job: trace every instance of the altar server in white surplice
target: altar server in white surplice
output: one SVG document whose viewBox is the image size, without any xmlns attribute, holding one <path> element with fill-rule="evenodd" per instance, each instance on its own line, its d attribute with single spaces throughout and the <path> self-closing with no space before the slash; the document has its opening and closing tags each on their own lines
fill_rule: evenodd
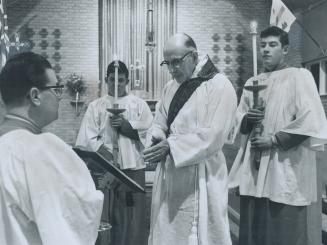
<svg viewBox="0 0 327 245">
<path fill-rule="evenodd" d="M 250 78 L 245 85 L 251 85 L 254 79 L 258 80 L 259 85 L 264 85 L 268 87 L 259 93 L 264 110 L 252 109 L 253 103 L 253 97 L 252 92 L 244 90 L 237 112 L 238 131 L 242 134 L 241 146 L 230 173 L 230 187 L 239 186 L 241 196 L 239 245 L 251 245 L 255 244 L 266 245 L 276 244 L 281 245 L 308 245 L 307 208 L 317 199 L 316 150 L 323 150 L 324 145 L 327 141 L 327 123 L 325 115 L 313 76 L 309 71 L 303 68 L 288 67 L 285 62 L 285 56 L 288 51 L 288 34 L 277 27 L 273 26 L 261 31 L 260 51 L 263 59 L 264 72 L 254 78 Z M 263 131 L 261 136 L 255 137 L 252 131 L 253 125 L 262 121 Z M 253 160 L 254 156 L 254 150 L 262 151 L 259 168 L 255 167 Z"/>
<path fill-rule="evenodd" d="M 90 245 L 95 243 L 98 234 L 103 200 L 103 194 L 95 189 L 95 185 L 85 164 L 72 150 L 68 145 L 51 133 L 41 133 L 42 128 L 57 119 L 59 102 L 62 92 L 62 86 L 58 82 L 49 62 L 41 56 L 33 53 L 22 53 L 8 60 L 0 74 L 0 89 L 3 101 L 7 110 L 4 122 L 0 126 L 0 245 L 56 245 L 60 244 L 81 245 Z"/>
<path fill-rule="evenodd" d="M 114 151 L 112 142 L 114 129 L 118 131 L 118 143 L 119 147 L 118 162 L 119 168 L 123 170 L 126 174 L 142 186 L 145 187 L 145 164 L 141 153 L 144 148 L 146 133 L 152 122 L 153 117 L 149 107 L 145 101 L 133 95 L 127 93 L 126 88 L 128 82 L 129 72 L 124 62 L 118 61 L 118 100 L 119 108 L 127 109 L 119 116 L 114 116 L 105 109 L 109 108 L 113 108 L 114 100 L 114 96 L 115 66 L 113 62 L 108 65 L 107 72 L 106 82 L 108 86 L 108 94 L 90 103 L 83 119 L 77 139 L 76 146 L 85 148 L 92 151 L 97 151 L 100 147 L 104 147 L 110 152 Z M 113 204 L 110 208 L 111 212 L 110 223 L 112 224 L 111 237 L 111 244 L 118 245 L 138 244 L 142 245 L 146 243 L 145 206 L 145 193 L 133 193 L 122 186 L 111 189 L 110 199 Z"/>
<path fill-rule="evenodd" d="M 190 244 L 223 245 L 231 245 L 227 212 L 228 191 L 227 184 L 227 169 L 222 147 L 226 141 L 233 122 L 237 104 L 236 94 L 230 81 L 223 75 L 218 73 L 217 69 L 208 57 L 198 58 L 196 46 L 192 38 L 185 34 L 176 34 L 169 39 L 164 47 L 164 61 L 161 63 L 166 65 L 173 78 L 165 86 L 162 97 L 157 109 L 151 133 L 153 145 L 144 151 L 145 160 L 151 162 L 159 162 L 156 171 L 153 187 L 151 222 L 149 241 L 149 245 L 169 245 L 173 244 L 184 245 Z"/>
</svg>

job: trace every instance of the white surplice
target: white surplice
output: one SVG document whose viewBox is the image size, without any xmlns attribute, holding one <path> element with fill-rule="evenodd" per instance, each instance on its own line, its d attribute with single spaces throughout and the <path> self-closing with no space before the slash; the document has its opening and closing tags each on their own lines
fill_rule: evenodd
<svg viewBox="0 0 327 245">
<path fill-rule="evenodd" d="M 223 74 L 217 74 L 211 79 L 201 84 L 195 91 L 179 112 L 171 126 L 171 133 L 168 138 L 170 153 L 165 160 L 158 164 L 155 176 L 153 190 L 149 245 L 169 245 L 173 244 L 188 245 L 188 238 L 191 233 L 193 218 L 198 222 L 198 234 L 199 244 L 206 245 L 231 245 L 227 212 L 228 193 L 227 172 L 225 158 L 222 152 L 222 148 L 226 140 L 233 121 L 237 103 L 235 91 L 229 80 Z M 168 82 L 164 89 L 163 95 L 157 109 L 151 135 L 160 138 L 166 138 L 167 127 L 166 123 L 169 106 L 173 97 L 179 86 L 177 81 L 173 80 Z M 198 72 L 206 61 L 204 58 L 197 66 L 194 75 Z"/>
<path fill-rule="evenodd" d="M 96 242 L 102 209 L 103 194 L 95 189 L 95 185 L 85 164 L 62 140 L 50 133 L 35 135 L 24 129 L 18 129 L 5 134 L 0 139 L 0 245 L 56 245 L 60 244 L 79 245 L 90 245 Z"/>
<path fill-rule="evenodd" d="M 265 105 L 265 116 L 263 122 L 263 131 L 262 135 L 270 136 L 280 131 L 292 134 L 296 134 L 309 136 L 309 138 L 299 145 L 288 150 L 284 151 L 278 148 L 263 151 L 261 159 L 259 171 L 255 170 L 252 160 L 253 154 L 249 154 L 251 145 L 248 142 L 249 135 L 242 135 L 241 142 L 241 147 L 237 155 L 230 173 L 229 185 L 231 188 L 239 186 L 241 195 L 247 195 L 257 197 L 266 197 L 273 201 L 290 205 L 299 206 L 308 205 L 317 200 L 316 176 L 316 150 L 322 150 L 324 145 L 327 141 L 327 123 L 325 115 L 317 89 L 313 78 L 311 74 L 308 70 L 301 68 L 288 68 L 268 73 L 262 73 L 257 78 L 259 85 L 267 85 L 267 88 L 259 93 Z M 253 104 L 252 92 L 244 90 L 237 112 L 237 124 L 235 132 L 239 131 L 239 128 L 244 115 Z M 253 77 L 246 82 L 246 85 L 252 85 Z"/>
<path fill-rule="evenodd" d="M 119 108 L 127 109 L 122 114 L 125 119 L 127 119 L 133 128 L 138 131 L 140 141 L 136 141 L 120 134 L 118 135 L 119 153 L 118 161 L 121 169 L 130 169 L 135 170 L 145 168 L 145 164 L 141 155 L 142 149 L 143 151 L 146 137 L 146 133 L 152 122 L 153 117 L 149 107 L 145 101 L 131 94 L 122 97 L 118 97 Z M 112 153 L 112 140 L 113 128 L 111 127 L 110 120 L 111 113 L 106 110 L 108 108 L 112 108 L 114 103 L 114 97 L 107 95 L 90 103 L 83 119 L 76 142 L 76 146 L 85 148 L 92 151 L 97 151 L 102 144 Z"/>
</svg>

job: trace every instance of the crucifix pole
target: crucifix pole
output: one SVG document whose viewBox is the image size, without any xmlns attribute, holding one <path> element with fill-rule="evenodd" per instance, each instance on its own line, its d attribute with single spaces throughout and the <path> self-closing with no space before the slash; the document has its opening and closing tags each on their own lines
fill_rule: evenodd
<svg viewBox="0 0 327 245">
<path fill-rule="evenodd" d="M 243 87 L 249 91 L 253 92 L 253 107 L 254 109 L 258 109 L 261 105 L 259 103 L 259 91 L 260 91 L 266 88 L 266 85 L 260 85 L 258 84 L 258 80 L 256 79 L 257 75 L 257 46 L 256 42 L 257 30 L 257 22 L 253 21 L 252 21 L 250 25 L 252 38 L 253 60 L 253 71 L 254 77 L 253 84 L 248 86 Z M 261 151 L 259 150 L 255 150 L 254 153 L 254 160 L 253 158 L 255 168 L 258 170 L 260 166 L 261 156 Z M 259 123 L 254 125 L 253 130 L 253 136 L 256 137 L 261 135 L 262 131 L 262 125 L 263 124 Z"/>
<path fill-rule="evenodd" d="M 107 112 L 108 111 L 114 115 L 118 115 L 125 111 L 125 109 L 119 108 L 118 99 L 118 74 L 119 64 L 118 59 L 116 55 L 114 55 L 115 76 L 114 87 L 114 103 L 112 108 L 107 108 Z M 115 165 L 118 166 L 119 166 L 118 161 L 118 154 L 119 150 L 118 139 L 118 133 L 116 129 L 113 129 L 112 140 L 112 144 L 113 150 L 112 148 L 113 154 L 113 160 Z"/>
</svg>

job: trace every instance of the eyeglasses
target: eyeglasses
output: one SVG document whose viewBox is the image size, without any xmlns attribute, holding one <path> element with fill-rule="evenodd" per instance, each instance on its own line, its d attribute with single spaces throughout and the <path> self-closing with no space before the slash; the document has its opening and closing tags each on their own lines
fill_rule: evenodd
<svg viewBox="0 0 327 245">
<path fill-rule="evenodd" d="M 61 97 L 63 93 L 63 91 L 64 85 L 54 85 L 50 86 L 44 86 L 40 89 L 47 90 L 45 89 L 50 89 L 58 98 L 62 98 Z"/>
<path fill-rule="evenodd" d="M 166 65 L 169 66 L 175 66 L 173 67 L 179 66 L 181 65 L 185 58 L 186 57 L 190 54 L 194 52 L 192 51 L 188 51 L 190 52 L 187 52 L 184 56 L 180 58 L 176 58 L 170 61 L 167 61 L 165 60 L 161 62 L 160 66 Z"/>
</svg>

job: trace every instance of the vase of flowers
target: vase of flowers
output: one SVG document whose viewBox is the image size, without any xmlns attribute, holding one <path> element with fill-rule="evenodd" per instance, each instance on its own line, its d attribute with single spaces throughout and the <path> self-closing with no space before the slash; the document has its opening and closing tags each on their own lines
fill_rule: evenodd
<svg viewBox="0 0 327 245">
<path fill-rule="evenodd" d="M 79 113 L 78 109 L 79 105 L 83 105 L 85 103 L 80 98 L 85 92 L 87 87 L 86 84 L 86 82 L 82 75 L 78 75 L 75 73 L 71 73 L 73 74 L 68 75 L 66 79 L 66 85 L 69 92 L 72 97 L 74 97 L 74 100 L 70 103 L 75 106 L 77 117 L 79 114 Z"/>
</svg>

